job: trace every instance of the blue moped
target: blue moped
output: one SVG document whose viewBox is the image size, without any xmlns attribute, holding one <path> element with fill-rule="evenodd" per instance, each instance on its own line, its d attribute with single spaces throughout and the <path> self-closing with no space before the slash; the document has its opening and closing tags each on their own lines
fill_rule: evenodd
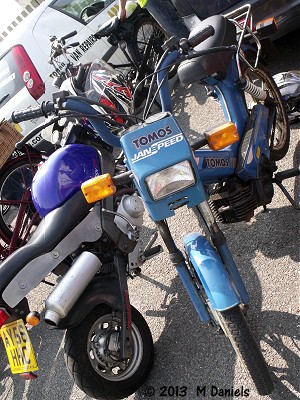
<svg viewBox="0 0 300 400">
<path fill-rule="evenodd" d="M 119 397 L 127 382 L 126 394 L 137 389 L 145 380 L 151 364 L 151 354 L 147 354 L 147 364 L 135 349 L 143 348 L 133 327 L 138 325 L 140 318 L 131 317 L 129 297 L 123 272 L 119 285 L 125 295 L 112 297 L 104 284 L 99 291 L 98 281 L 108 280 L 112 264 L 111 260 L 106 270 L 101 270 L 101 240 L 106 251 L 115 240 L 118 259 L 117 267 L 123 266 L 130 270 L 130 258 L 125 267 L 125 257 L 120 254 L 134 238 L 134 224 L 123 211 L 105 206 L 116 193 L 125 193 L 121 186 L 134 181 L 134 187 L 155 224 L 201 321 L 219 328 L 229 339 L 260 395 L 268 395 L 273 389 L 272 379 L 261 351 L 245 318 L 245 312 L 249 303 L 249 296 L 217 220 L 220 216 L 229 215 L 228 222 L 247 219 L 258 205 L 266 206 L 271 200 L 273 183 L 296 174 L 298 170 L 286 171 L 274 175 L 276 168 L 275 161 L 284 156 L 288 148 L 288 129 L 280 96 L 270 80 L 266 91 L 250 80 L 251 73 L 258 77 L 256 52 L 253 66 L 242 48 L 243 37 L 248 33 L 247 23 L 243 26 L 233 18 L 214 16 L 197 25 L 188 38 L 178 43 L 172 39 L 166 43 L 166 48 L 156 72 L 163 110 L 124 130 L 121 138 L 113 134 L 104 117 L 93 106 L 96 102 L 64 92 L 55 94 L 53 103 L 44 104 L 39 108 L 24 110 L 11 117 L 15 122 L 41 116 L 56 116 L 78 118 L 87 117 L 92 128 L 107 145 L 123 149 L 127 171 L 111 178 L 114 170 L 111 154 L 99 150 L 100 168 L 92 173 L 95 177 L 73 174 L 72 192 L 46 215 L 31 241 L 7 259 L 0 267 L 1 284 L 0 317 L 5 318 L 4 312 L 17 316 L 16 305 L 50 272 L 75 252 L 75 262 L 50 296 L 52 301 L 45 304 L 47 319 L 59 329 L 68 329 L 68 340 L 73 337 L 71 348 L 77 348 L 71 365 L 82 364 L 81 353 L 86 358 L 91 354 L 95 355 L 88 363 L 92 382 L 97 383 L 103 392 L 105 379 L 105 395 L 111 399 Z M 171 98 L 166 77 L 169 66 L 178 63 L 178 76 L 183 83 L 201 81 L 212 86 L 225 110 L 226 124 L 203 133 L 197 142 L 190 144 L 171 111 Z M 183 237 L 184 251 L 179 251 L 166 221 L 182 206 L 194 209 L 199 216 L 207 236 L 194 231 Z M 94 324 L 91 330 L 84 323 L 103 303 L 108 316 L 107 306 L 123 312 L 118 322 L 109 329 L 106 324 Z M 38 172 L 35 179 L 37 186 L 32 188 L 34 197 L 37 189 L 43 189 L 35 201 L 50 200 L 51 184 L 55 189 L 62 181 L 59 175 L 49 183 L 46 173 Z M 126 234 L 120 236 L 111 234 L 111 226 L 116 232 L 115 219 L 108 228 L 106 219 L 112 215 L 126 222 Z M 73 278 L 84 277 L 88 268 L 92 275 L 85 279 L 87 286 L 79 282 L 82 292 L 71 290 Z M 56 167 L 59 174 L 63 159 L 61 151 L 49 157 L 48 164 Z M 244 92 L 249 92 L 258 101 L 249 111 Z M 85 227 L 88 234 L 91 230 L 95 236 L 82 236 L 81 225 L 87 218 L 90 223 Z M 83 328 L 92 349 L 88 353 L 86 341 L 82 339 Z M 82 150 L 75 143 L 67 150 L 75 153 Z M 52 241 L 47 241 L 47 253 L 43 254 L 44 238 L 50 236 Z M 118 375 L 113 375 L 113 362 L 119 366 Z M 83 201 L 80 188 L 88 202 L 87 206 Z M 149 249 L 148 257 L 152 251 L 157 255 L 158 249 Z M 61 215 L 66 216 L 62 230 Z M 139 211 L 133 202 L 133 214 Z M 64 316 L 56 317 L 62 308 Z M 211 184 L 216 192 L 210 194 Z M 65 298 L 70 300 L 66 309 Z M 110 375 L 105 376 L 105 366 Z M 247 7 L 246 17 L 251 15 Z M 118 288 L 117 282 L 110 288 Z"/>
</svg>

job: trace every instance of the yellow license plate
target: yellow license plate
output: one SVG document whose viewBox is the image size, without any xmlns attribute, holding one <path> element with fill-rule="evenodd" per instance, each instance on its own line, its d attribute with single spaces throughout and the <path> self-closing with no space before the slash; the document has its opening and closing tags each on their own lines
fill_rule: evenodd
<svg viewBox="0 0 300 400">
<path fill-rule="evenodd" d="M 0 330 L 4 345 L 7 353 L 8 359 L 12 373 L 15 374 L 34 371 L 38 370 L 38 366 L 32 345 L 29 336 L 28 332 L 22 319 L 15 321 L 10 323 L 3 326 Z"/>
</svg>

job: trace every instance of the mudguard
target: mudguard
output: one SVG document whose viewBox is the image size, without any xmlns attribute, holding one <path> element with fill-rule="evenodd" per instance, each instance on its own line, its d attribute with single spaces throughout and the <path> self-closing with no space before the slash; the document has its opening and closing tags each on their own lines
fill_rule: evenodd
<svg viewBox="0 0 300 400">
<path fill-rule="evenodd" d="M 232 282 L 221 260 L 216 251 L 205 238 L 198 233 L 192 233 L 187 235 L 183 239 L 186 253 L 196 272 L 202 284 L 211 306 L 213 310 L 222 311 L 232 308 L 240 303 L 240 299 L 235 290 Z"/>
<path fill-rule="evenodd" d="M 95 307 L 101 304 L 105 304 L 116 310 L 122 310 L 122 302 L 119 285 L 118 278 L 115 274 L 108 276 L 100 276 L 93 279 L 79 298 L 65 318 L 61 319 L 55 328 L 58 329 L 67 329 L 76 325 L 82 321 Z"/>
</svg>

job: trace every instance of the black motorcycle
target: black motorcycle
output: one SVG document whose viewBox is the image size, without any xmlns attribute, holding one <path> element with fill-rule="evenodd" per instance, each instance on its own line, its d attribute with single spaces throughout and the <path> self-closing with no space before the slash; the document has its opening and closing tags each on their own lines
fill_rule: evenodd
<svg viewBox="0 0 300 400">
<path fill-rule="evenodd" d="M 121 125 L 128 126 L 131 121 L 131 115 L 126 122 L 124 114 L 110 108 L 107 114 L 100 113 L 92 108 L 76 107 L 78 96 L 66 96 L 66 91 L 54 95 L 54 103 L 44 103 L 38 108 L 14 114 L 14 121 L 54 115 L 43 127 L 62 118 L 65 122 L 61 137 L 62 146 L 48 158 L 35 175 L 32 184 L 33 205 L 43 219 L 29 241 L 0 264 L 0 322 L 1 332 L 12 372 L 22 374 L 24 378 L 33 379 L 38 367 L 24 321 L 34 326 L 39 320 L 37 313 L 30 313 L 26 298 L 31 291 L 51 273 L 58 277 L 57 283 L 45 303 L 44 321 L 53 328 L 66 330 L 65 343 L 65 356 L 66 364 L 76 384 L 88 395 L 94 398 L 119 399 L 130 395 L 140 387 L 148 375 L 153 363 L 153 343 L 151 333 L 145 319 L 130 303 L 127 278 L 139 273 L 141 264 L 162 251 L 160 246 L 153 246 L 157 233 L 153 232 L 147 245 L 140 238 L 140 229 L 143 223 L 144 206 L 124 166 L 122 155 L 116 156 L 113 150 L 117 136 L 112 134 L 112 126 L 119 130 Z M 91 189 L 88 203 L 81 190 L 81 184 L 87 181 L 87 192 L 89 179 L 107 173 L 106 179 L 99 179 L 97 190 L 112 195 L 97 202 Z M 103 133 L 101 138 L 95 134 L 93 127 Z M 63 106 L 67 100 L 70 111 L 66 111 Z M 116 175 L 113 183 L 107 174 Z M 32 131 L 19 145 L 31 137 Z M 94 102 L 84 96 L 84 102 Z M 73 123 L 67 124 L 69 118 Z"/>
</svg>

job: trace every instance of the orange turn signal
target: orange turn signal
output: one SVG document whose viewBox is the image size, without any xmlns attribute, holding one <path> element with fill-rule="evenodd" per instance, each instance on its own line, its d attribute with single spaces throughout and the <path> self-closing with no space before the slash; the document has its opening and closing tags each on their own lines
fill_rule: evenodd
<svg viewBox="0 0 300 400">
<path fill-rule="evenodd" d="M 238 141 L 239 137 L 235 123 L 229 122 L 205 132 L 205 136 L 207 140 L 209 148 L 213 150 L 219 150 L 224 148 Z"/>
<path fill-rule="evenodd" d="M 276 21 L 275 18 L 269 18 L 258 22 L 255 27 L 257 32 L 260 36 L 258 37 L 266 37 L 274 33 L 278 30 L 278 26 Z"/>
<path fill-rule="evenodd" d="M 30 312 L 26 317 L 26 321 L 29 325 L 34 326 L 38 325 L 40 322 L 40 314 L 38 312 L 34 311 L 32 312 Z"/>
<path fill-rule="evenodd" d="M 108 197 L 112 195 L 116 192 L 116 188 L 112 180 L 111 176 L 107 173 L 93 178 L 81 184 L 81 189 L 88 203 L 92 203 L 97 201 Z"/>
</svg>

